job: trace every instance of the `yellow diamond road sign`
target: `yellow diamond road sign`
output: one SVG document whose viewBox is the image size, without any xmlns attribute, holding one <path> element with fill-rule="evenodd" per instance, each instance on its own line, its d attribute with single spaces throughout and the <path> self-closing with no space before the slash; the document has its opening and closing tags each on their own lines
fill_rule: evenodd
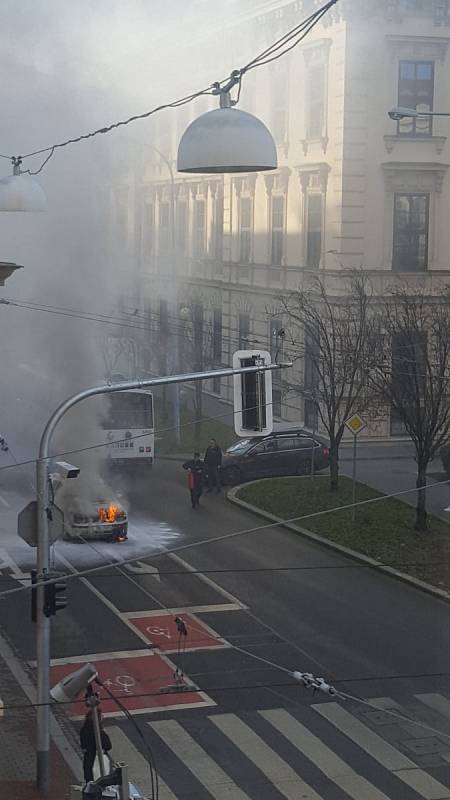
<svg viewBox="0 0 450 800">
<path fill-rule="evenodd" d="M 359 433 L 366 427 L 366 423 L 359 414 L 355 413 L 344 422 L 346 426 L 355 436 Z"/>
</svg>

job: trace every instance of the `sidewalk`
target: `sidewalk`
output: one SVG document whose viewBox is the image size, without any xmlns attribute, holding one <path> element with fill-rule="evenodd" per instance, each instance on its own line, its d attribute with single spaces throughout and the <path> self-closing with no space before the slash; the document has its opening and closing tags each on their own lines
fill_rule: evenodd
<svg viewBox="0 0 450 800">
<path fill-rule="evenodd" d="M 20 684 L 20 673 L 23 677 L 23 665 L 18 666 L 14 656 L 8 657 L 9 647 L 1 636 L 0 661 L 0 695 L 3 706 L 0 710 L 0 799 L 5 800 L 42 800 L 42 795 L 36 790 L 35 781 L 36 758 L 35 753 L 35 711 L 27 694 Z M 78 783 L 53 741 L 51 747 L 51 785 L 48 800 L 69 800 L 71 784 Z M 81 773 L 81 760 L 79 772 Z"/>
</svg>

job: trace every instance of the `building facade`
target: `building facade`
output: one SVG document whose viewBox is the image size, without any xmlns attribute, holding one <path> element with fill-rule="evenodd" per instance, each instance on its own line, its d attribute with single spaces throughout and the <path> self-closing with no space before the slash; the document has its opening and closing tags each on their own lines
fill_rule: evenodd
<svg viewBox="0 0 450 800">
<path fill-rule="evenodd" d="M 343 269 L 363 268 L 380 295 L 399 279 L 413 285 L 437 285 L 450 279 L 450 172 L 450 120 L 438 117 L 392 121 L 386 111 L 397 105 L 450 112 L 450 0 L 341 0 L 296 48 L 286 56 L 248 74 L 244 79 L 239 107 L 256 114 L 268 124 L 277 144 L 279 166 L 275 172 L 217 176 L 189 176 L 176 173 L 176 145 L 189 120 L 216 105 L 216 98 L 205 98 L 155 119 L 154 135 L 148 144 L 134 150 L 133 168 L 123 166 L 123 183 L 108 187 L 115 214 L 110 238 L 128 260 L 131 277 L 128 307 L 134 306 L 148 328 L 142 350 L 145 369 L 159 371 L 230 364 L 233 351 L 248 344 L 270 350 L 274 357 L 299 355 L 278 336 L 284 322 L 278 313 L 278 296 L 303 285 L 314 273 L 336 285 Z M 207 86 L 224 68 L 237 66 L 288 31 L 321 2 L 254 2 L 241 3 L 233 24 L 198 44 L 199 66 L 196 81 L 203 75 Z M 295 386 L 307 383 L 308 362 L 298 359 L 286 383 L 275 382 L 274 413 L 277 418 L 315 424 L 313 407 Z M 370 435 L 384 437 L 402 432 L 390 414 L 371 421 Z M 217 380 L 209 384 L 206 391 L 225 402 L 231 402 L 231 384 Z"/>
</svg>

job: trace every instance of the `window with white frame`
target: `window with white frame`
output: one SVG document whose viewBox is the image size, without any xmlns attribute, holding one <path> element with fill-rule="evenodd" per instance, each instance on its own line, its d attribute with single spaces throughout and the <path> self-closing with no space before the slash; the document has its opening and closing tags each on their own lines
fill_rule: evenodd
<svg viewBox="0 0 450 800">
<path fill-rule="evenodd" d="M 426 112 L 433 110 L 434 83 L 434 61 L 425 61 L 403 60 L 399 62 L 398 93 L 398 106 L 417 109 L 417 111 Z M 397 131 L 399 135 L 418 136 L 432 135 L 432 117 L 415 117 L 399 119 Z"/>
<path fill-rule="evenodd" d="M 204 256 L 205 252 L 206 224 L 206 203 L 204 199 L 196 199 L 194 203 L 193 230 L 193 249 L 195 257 L 200 257 Z"/>
<path fill-rule="evenodd" d="M 426 270 L 428 265 L 429 210 L 429 202 L 430 198 L 428 193 L 407 194 L 395 193 L 394 199 L 393 246 L 393 253 L 392 268 L 396 271 L 416 272 Z"/>
<path fill-rule="evenodd" d="M 253 222 L 253 198 L 248 196 L 240 196 L 239 201 L 239 259 L 242 264 L 249 264 L 252 259 Z"/>
<path fill-rule="evenodd" d="M 285 251 L 285 195 L 271 195 L 271 264 L 275 266 L 280 266 L 284 263 Z"/>
<path fill-rule="evenodd" d="M 315 269 L 319 269 L 322 253 L 323 208 L 323 196 L 321 192 L 315 191 L 308 191 L 306 198 L 306 266 Z"/>
<path fill-rule="evenodd" d="M 178 249 L 182 252 L 184 252 L 186 247 L 187 229 L 188 218 L 187 211 L 187 203 L 185 199 L 178 199 L 176 206 L 176 242 Z"/>
<path fill-rule="evenodd" d="M 306 136 L 308 140 L 320 139 L 323 135 L 325 119 L 325 66 L 322 62 L 318 64 L 312 64 L 308 67 L 306 79 L 307 99 L 305 118 L 306 116 Z"/>
<path fill-rule="evenodd" d="M 224 199 L 222 194 L 219 191 L 214 198 L 213 207 L 213 218 L 211 242 L 212 254 L 213 258 L 221 262 L 223 255 L 223 236 L 224 214 Z"/>
</svg>

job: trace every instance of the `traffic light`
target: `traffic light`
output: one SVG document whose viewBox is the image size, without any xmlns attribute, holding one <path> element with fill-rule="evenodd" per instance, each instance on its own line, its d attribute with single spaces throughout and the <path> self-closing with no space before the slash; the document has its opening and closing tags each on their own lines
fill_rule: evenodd
<svg viewBox="0 0 450 800">
<path fill-rule="evenodd" d="M 37 581 L 37 571 L 32 569 L 31 574 L 31 586 L 32 584 L 31 593 L 31 616 L 32 622 L 37 622 L 37 589 L 36 585 Z"/>
<path fill-rule="evenodd" d="M 67 584 L 62 582 L 52 582 L 44 586 L 44 601 L 43 612 L 46 617 L 54 616 L 60 610 L 64 609 L 67 605 L 67 596 L 64 594 L 67 588 Z M 31 616 L 32 622 L 37 622 L 38 605 L 37 598 L 38 591 L 37 586 L 38 579 L 36 570 L 31 570 Z M 54 581 L 59 575 L 48 573 L 45 577 L 45 581 Z"/>
<path fill-rule="evenodd" d="M 67 605 L 67 597 L 65 593 L 67 589 L 67 584 L 62 582 L 52 582 L 45 586 L 44 614 L 48 617 L 56 615 L 57 611 L 64 609 Z M 49 574 L 46 580 L 53 580 L 58 576 Z"/>
<path fill-rule="evenodd" d="M 272 377 L 270 369 L 265 371 L 239 374 L 234 376 L 234 420 L 236 435 L 247 437 L 266 435 L 272 432 L 273 426 L 272 401 Z M 242 368 L 260 365 L 265 366 L 271 364 L 271 357 L 267 351 L 241 350 L 233 353 L 233 368 Z"/>
</svg>

